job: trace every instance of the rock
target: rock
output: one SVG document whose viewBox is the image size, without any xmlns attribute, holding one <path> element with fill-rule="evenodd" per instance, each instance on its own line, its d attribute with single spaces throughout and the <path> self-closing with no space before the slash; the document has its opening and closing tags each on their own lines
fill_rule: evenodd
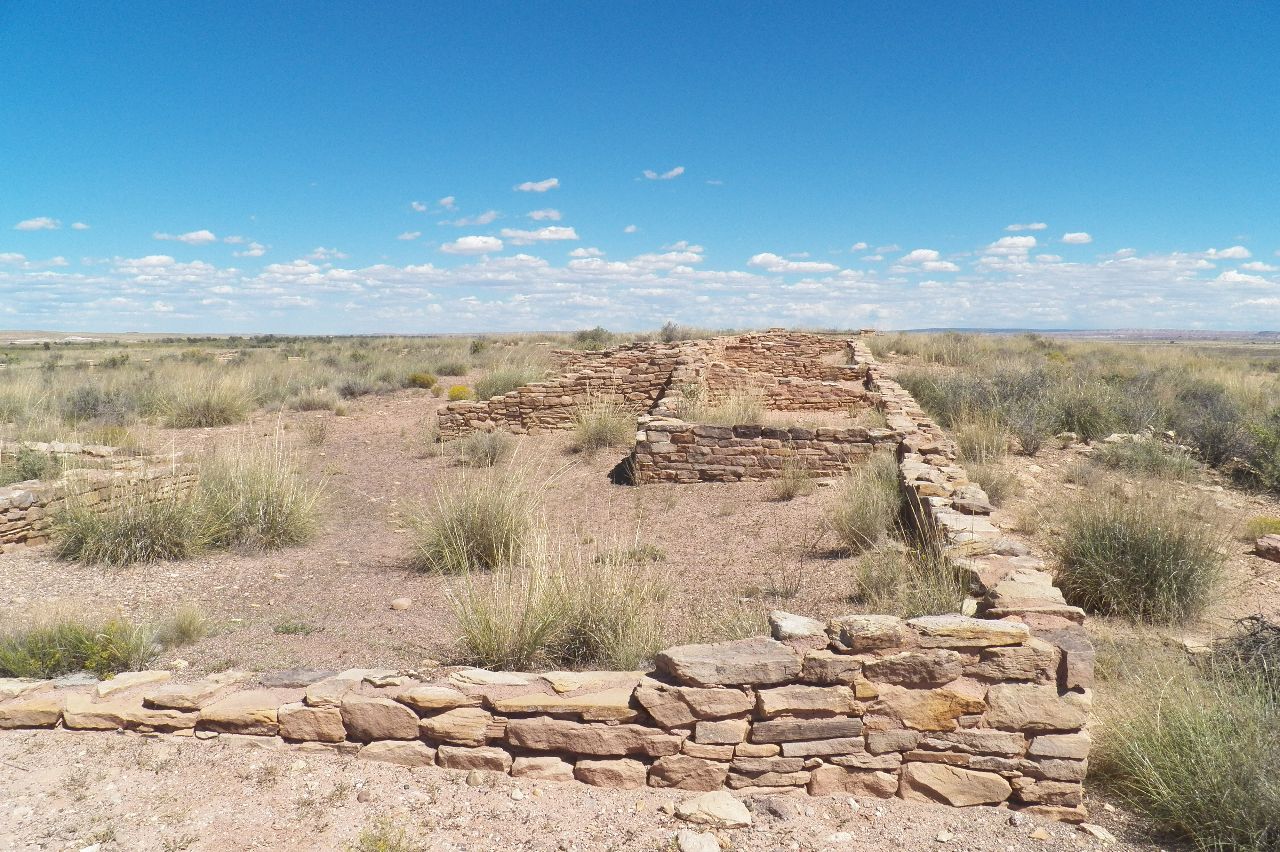
<svg viewBox="0 0 1280 852">
<path fill-rule="evenodd" d="M 750 712 L 755 706 L 753 699 L 748 693 L 739 689 L 715 688 L 682 687 L 677 690 L 698 719 L 717 719 L 742 715 Z"/>
<path fill-rule="evenodd" d="M 676 690 L 643 684 L 635 690 L 634 697 L 658 724 L 666 728 L 687 727 L 696 720 L 692 710 Z"/>
<path fill-rule="evenodd" d="M 697 743 L 708 744 L 727 744 L 732 745 L 745 741 L 750 725 L 746 719 L 732 719 L 717 721 L 704 720 L 696 723 L 694 739 Z"/>
<path fill-rule="evenodd" d="M 985 718 L 989 727 L 1036 732 L 1074 731 L 1085 726 L 1092 704 L 1088 694 L 1071 692 L 1060 694 L 1056 686 L 1012 683 L 994 684 L 988 692 Z"/>
<path fill-rule="evenodd" d="M 304 701 L 308 706 L 319 707 L 340 707 L 343 698 L 349 693 L 359 687 L 362 681 L 362 677 L 343 674 L 323 678 L 308 685 L 304 697 Z"/>
<path fill-rule="evenodd" d="M 855 697 L 861 700 L 876 698 L 877 693 L 873 685 L 869 683 L 863 675 L 863 661 L 859 658 L 825 649 L 807 651 L 802 662 L 802 679 L 807 682 L 823 685 L 848 685 L 854 689 Z"/>
<path fill-rule="evenodd" d="M 710 760 L 725 761 L 731 760 L 734 754 L 735 747 L 743 744 L 701 744 L 687 738 L 682 745 L 681 753 L 694 757 Z"/>
<path fill-rule="evenodd" d="M 957 729 L 959 716 L 983 712 L 984 707 L 983 696 L 985 688 L 975 682 L 966 684 L 964 680 L 958 680 L 947 686 L 930 690 L 916 690 L 887 685 L 882 687 L 880 698 L 871 706 L 871 711 L 897 720 L 906 727 L 924 731 L 948 731 Z"/>
<path fill-rule="evenodd" d="M 288 740 L 326 742 L 340 742 L 345 740 L 346 733 L 341 714 L 338 708 L 330 707 L 309 707 L 299 702 L 283 705 L 278 709 L 279 735 Z"/>
<path fill-rule="evenodd" d="M 465 747 L 443 745 L 436 751 L 437 764 L 445 768 L 490 771 L 505 773 L 512 767 L 513 759 L 509 753 L 502 749 L 494 747 L 469 748 Z"/>
<path fill-rule="evenodd" d="M 757 743 L 778 743 L 805 740 L 829 739 L 860 736 L 862 731 L 862 720 L 855 718 L 843 718 L 795 719 L 797 718 L 783 718 L 756 723 L 751 730 L 751 741 Z"/>
<path fill-rule="evenodd" d="M 963 672 L 964 656 L 953 650 L 938 648 L 928 650 L 903 652 L 867 662 L 864 667 L 864 675 L 871 681 L 919 688 L 939 686 L 960 677 Z"/>
<path fill-rule="evenodd" d="M 32 696 L 0 704 L 0 729 L 51 727 L 57 724 L 61 716 L 63 705 L 62 695 L 55 695 L 49 696 Z"/>
<path fill-rule="evenodd" d="M 959 487 L 951 494 L 951 502 L 955 509 L 965 514 L 978 515 L 989 515 L 995 510 L 986 492 L 979 485 L 971 484 Z"/>
<path fill-rule="evenodd" d="M 1274 534 L 1270 534 L 1261 537 L 1256 540 L 1255 547 L 1255 551 L 1258 556 L 1268 560 L 1280 562 L 1280 535 Z"/>
<path fill-rule="evenodd" d="M 782 755 L 789 757 L 805 757 L 839 755 L 844 755 L 865 752 L 865 744 L 862 737 L 848 737 L 823 740 L 788 742 L 782 744 Z"/>
<path fill-rule="evenodd" d="M 1091 735 L 1086 730 L 1073 734 L 1054 734 L 1037 736 L 1031 742 L 1028 752 L 1030 756 L 1082 760 L 1088 757 L 1091 746 Z"/>
<path fill-rule="evenodd" d="M 1052 644 L 1036 637 L 1030 637 L 1023 645 L 986 648 L 981 650 L 978 664 L 970 666 L 969 673 L 994 680 L 1031 680 L 1049 682 L 1055 679 L 1056 674 L 1058 651 Z"/>
<path fill-rule="evenodd" d="M 725 791 L 712 791 L 676 804 L 675 816 L 688 822 L 724 828 L 736 828 L 748 826 L 752 823 L 752 818 L 745 805 L 731 794 Z"/>
<path fill-rule="evenodd" d="M 665 756 L 655 761 L 649 771 L 648 782 L 653 787 L 672 787 L 681 789 L 707 791 L 719 789 L 724 785 L 728 772 L 728 765 L 697 758 L 682 754 Z"/>
<path fill-rule="evenodd" d="M 800 658 L 787 646 L 772 639 L 758 637 L 717 643 L 678 646 L 659 653 L 655 660 L 657 669 L 684 684 L 703 687 L 752 685 L 763 686 L 785 682 L 797 676 L 800 670 Z"/>
<path fill-rule="evenodd" d="M 413 603 L 411 599 L 406 597 L 398 597 L 390 601 L 390 609 L 396 611 L 404 611 L 410 609 Z"/>
<path fill-rule="evenodd" d="M 657 758 L 680 751 L 681 737 L 643 726 L 627 724 L 610 725 L 593 723 L 582 723 L 545 717 L 511 719 L 506 730 L 506 738 L 512 745 L 536 751 L 553 751 L 602 756 L 643 755 Z"/>
<path fill-rule="evenodd" d="M 894 752 L 877 755 L 862 753 L 832 756 L 827 759 L 833 764 L 851 769 L 883 771 L 893 773 L 896 778 L 896 773 L 903 763 L 902 753 Z"/>
<path fill-rule="evenodd" d="M 898 789 L 898 775 L 889 772 L 853 770 L 837 766 L 828 766 L 824 765 L 811 771 L 808 789 L 810 795 L 820 796 L 835 795 L 851 795 L 861 797 L 889 798 L 895 795 Z"/>
<path fill-rule="evenodd" d="M 858 713 L 860 708 L 851 689 L 846 686 L 833 686 L 829 687 L 800 685 L 793 685 L 769 689 L 762 689 L 757 692 L 757 712 L 766 719 L 782 715 L 820 716 L 825 715 L 848 715 Z"/>
<path fill-rule="evenodd" d="M 300 668 L 286 670 L 262 675 L 259 679 L 259 685 L 265 688 L 303 688 L 335 675 L 334 670 L 328 670 Z"/>
<path fill-rule="evenodd" d="M 6 701 L 48 685 L 49 681 L 40 679 L 26 678 L 0 678 L 0 702 Z"/>
<path fill-rule="evenodd" d="M 766 798 L 759 798 L 748 801 L 748 809 L 759 815 L 767 815 L 781 820 L 798 819 L 803 816 L 803 812 L 797 803 L 791 798 L 780 796 L 771 796 Z"/>
<path fill-rule="evenodd" d="M 917 731 L 896 729 L 898 730 L 877 730 L 869 731 L 867 735 L 867 750 L 873 754 L 881 754 L 901 751 L 905 752 L 915 749 L 921 740 L 923 735 Z"/>
<path fill-rule="evenodd" d="M 296 697 L 296 693 L 287 693 L 282 690 L 259 689 L 237 692 L 206 705 L 200 709 L 198 727 L 223 733 L 263 736 L 275 736 L 278 731 L 278 707 Z"/>
<path fill-rule="evenodd" d="M 856 614 L 839 617 L 828 623 L 827 630 L 829 637 L 854 653 L 860 653 L 894 647 L 904 644 L 907 636 L 902 620 L 894 616 L 880 615 L 860 615 Z"/>
<path fill-rule="evenodd" d="M 455 709 L 455 708 L 480 706 L 480 698 L 469 696 L 453 688 L 438 686 L 419 686 L 404 690 L 394 695 L 394 699 L 413 708 L 422 713 Z"/>
<path fill-rule="evenodd" d="M 788 640 L 807 639 L 816 637 L 826 639 L 826 627 L 825 623 L 815 619 L 778 610 L 770 612 L 768 618 L 773 638 L 780 641 Z"/>
<path fill-rule="evenodd" d="M 169 680 L 172 676 L 172 672 L 165 670 L 150 670 L 134 672 L 121 672 L 110 679 L 99 683 L 96 688 L 96 693 L 99 698 L 105 698 L 109 696 L 135 687 L 157 683 Z"/>
<path fill-rule="evenodd" d="M 1028 836 L 1032 839 L 1039 841 L 1046 841 L 1051 839 L 1051 834 L 1042 826 L 1033 830 Z"/>
<path fill-rule="evenodd" d="M 812 774 L 808 771 L 785 772 L 769 772 L 756 775 L 747 775 L 731 772 L 726 783 L 731 789 L 740 790 L 747 788 L 804 787 L 809 781 Z"/>
<path fill-rule="evenodd" d="M 421 719 L 418 723 L 418 731 L 423 738 L 431 740 L 459 745 L 482 746 L 488 739 L 488 729 L 493 718 L 490 713 L 477 707 L 461 707 Z"/>
<path fill-rule="evenodd" d="M 1108 845 L 1118 843 L 1117 838 L 1107 829 L 1099 825 L 1088 823 L 1080 823 L 1078 829 L 1082 832 Z M 1271 536 L 1276 538 L 1280 538 L 1280 536 Z"/>
<path fill-rule="evenodd" d="M 906 623 L 919 635 L 919 642 L 923 647 L 978 648 L 1021 644 L 1031 635 L 1026 625 L 1018 622 L 986 620 L 956 615 L 925 616 L 911 619 Z"/>
<path fill-rule="evenodd" d="M 638 711 L 631 706 L 633 687 L 617 687 L 612 689 L 575 696 L 534 694 L 492 700 L 494 711 L 504 714 L 523 714 L 532 713 L 577 715 L 585 721 L 631 721 L 638 717 Z"/>
<path fill-rule="evenodd" d="M 904 764 L 901 773 L 900 795 L 905 799 L 919 801 L 939 801 L 958 807 L 985 804 L 996 804 L 1007 800 L 1013 789 L 1007 780 L 996 774 L 971 770 L 939 763 L 912 763 Z"/>
<path fill-rule="evenodd" d="M 486 774 L 478 770 L 470 770 L 465 777 L 465 782 L 467 786 L 476 787 L 484 786 L 486 783 Z"/>
<path fill-rule="evenodd" d="M 679 852 L 721 852 L 721 847 L 713 834 L 704 832 L 695 832 L 689 829 L 680 829 L 676 835 L 676 847 Z"/>
<path fill-rule="evenodd" d="M 342 720 L 351 739 L 363 742 L 378 740 L 415 740 L 419 734 L 419 718 L 413 710 L 391 699 L 351 692 L 343 697 L 340 708 Z"/>
<path fill-rule="evenodd" d="M 411 767 L 430 766 L 435 762 L 436 751 L 423 743 L 416 741 L 391 740 L 372 742 L 360 748 L 358 756 L 365 759 Z"/>
<path fill-rule="evenodd" d="M 511 769 L 512 777 L 525 777 L 539 780 L 560 781 L 574 781 L 573 764 L 558 757 L 550 756 L 536 756 L 534 757 L 515 757 Z"/>
<path fill-rule="evenodd" d="M 168 684 L 143 694 L 143 702 L 145 706 L 160 709 L 171 709 L 185 711 L 197 711 L 231 687 L 249 678 L 251 673 L 240 671 L 227 671 L 210 675 L 199 681 L 181 684 Z"/>
<path fill-rule="evenodd" d="M 616 789 L 637 789 L 645 786 L 647 774 L 646 766 L 638 760 L 627 758 L 619 759 L 584 759 L 577 761 L 574 767 L 574 775 L 577 780 L 595 786 Z"/>
<path fill-rule="evenodd" d="M 1036 779 L 1028 777 L 1013 778 L 1013 786 L 1019 800 L 1027 804 L 1055 806 L 1070 808 L 1080 807 L 1082 800 L 1082 786 L 1078 783 Z"/>
<path fill-rule="evenodd" d="M 449 676 L 449 680 L 458 685 L 465 686 L 469 685 L 480 686 L 528 686 L 534 676 L 507 672 L 497 672 L 480 669 L 464 669 L 454 672 Z"/>
<path fill-rule="evenodd" d="M 129 698 L 122 697 L 105 701 L 92 701 L 88 695 L 74 693 L 67 696 L 62 716 L 64 726 L 69 729 L 90 730 L 138 729 L 146 731 L 172 731 L 193 729 L 197 719 L 196 713 L 171 710 L 144 708 L 139 697 Z"/>
<path fill-rule="evenodd" d="M 956 751 L 968 754 L 978 754 L 1016 756 L 1021 755 L 1026 751 L 1027 745 L 1026 737 L 1019 733 L 988 729 L 977 728 L 930 734 L 923 741 L 922 748 L 940 751 Z"/>
<path fill-rule="evenodd" d="M 779 744 L 771 743 L 764 744 L 744 743 L 746 742 L 733 745 L 733 755 L 736 757 L 772 757 L 781 754 L 781 748 Z"/>
</svg>

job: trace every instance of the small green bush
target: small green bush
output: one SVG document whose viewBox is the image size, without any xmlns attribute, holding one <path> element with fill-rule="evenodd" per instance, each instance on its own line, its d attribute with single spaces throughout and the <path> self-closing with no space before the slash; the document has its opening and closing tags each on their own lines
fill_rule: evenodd
<svg viewBox="0 0 1280 852">
<path fill-rule="evenodd" d="M 447 396 L 449 401 L 462 401 L 472 399 L 473 395 L 471 390 L 467 387 L 463 385 L 454 385 L 449 388 Z"/>
<path fill-rule="evenodd" d="M 617 404 L 605 401 L 593 401 L 580 406 L 575 413 L 573 447 L 576 451 L 592 454 L 604 448 L 623 446 L 634 442 L 636 427 L 636 418 Z"/>
<path fill-rule="evenodd" d="M 591 329 L 579 331 L 574 334 L 574 343 L 578 348 L 588 351 L 597 351 L 608 347 L 614 340 L 614 334 L 602 327 L 598 326 Z"/>
<path fill-rule="evenodd" d="M 485 467 L 493 467 L 510 455 L 514 445 L 514 437 L 503 431 L 493 430 L 491 431 L 473 431 L 459 442 L 459 456 L 461 461 L 468 466 L 480 468 Z"/>
<path fill-rule="evenodd" d="M 61 399 L 60 412 L 64 420 L 73 425 L 91 421 L 102 424 L 127 425 L 137 419 L 139 405 L 138 398 L 122 387 L 106 387 L 95 384 L 85 384 L 71 390 Z"/>
<path fill-rule="evenodd" d="M 469 371 L 469 367 L 466 363 L 459 361 L 447 361 L 439 364 L 435 369 L 435 373 L 440 376 L 445 376 L 454 377 L 465 376 Z"/>
<path fill-rule="evenodd" d="M 511 564 L 520 559 L 534 526 L 536 502 L 525 485 L 508 476 L 494 475 L 482 478 L 464 480 L 458 487 L 438 489 L 433 503 L 420 505 L 406 514 L 406 520 L 413 534 L 411 564 L 420 570 L 444 573 L 463 573 L 475 570 L 488 570 Z"/>
<path fill-rule="evenodd" d="M 80 671 L 89 671 L 101 678 L 125 671 L 144 669 L 154 663 L 161 650 L 195 642 L 205 634 L 207 624 L 197 611 L 185 608 L 172 618 L 157 625 L 140 624 L 119 617 L 93 621 L 66 616 L 0 635 L 0 677 L 52 678 Z"/>
<path fill-rule="evenodd" d="M 289 402 L 290 407 L 295 410 L 304 412 L 321 411 L 334 411 L 339 405 L 339 399 L 335 392 L 327 388 L 314 388 L 299 392 Z"/>
<path fill-rule="evenodd" d="M 437 382 L 437 377 L 429 372 L 415 372 L 408 375 L 406 382 L 408 387 L 427 389 L 434 387 Z"/>
<path fill-rule="evenodd" d="M 377 384 L 367 376 L 351 376 L 340 381 L 336 387 L 337 394 L 344 399 L 353 399 L 372 394 L 378 390 Z"/>
<path fill-rule="evenodd" d="M 1106 492 L 1083 498 L 1066 512 L 1063 532 L 1057 547 L 1062 566 L 1057 581 L 1068 601 L 1092 612 L 1116 615 L 1143 622 L 1170 623 L 1191 618 L 1203 610 L 1220 575 L 1222 559 L 1217 535 L 1200 519 L 1180 513 L 1177 508 L 1146 494 L 1127 498 Z"/>
<path fill-rule="evenodd" d="M 227 381 L 210 381 L 181 385 L 169 395 L 164 404 L 164 419 L 167 426 L 174 428 L 202 428 L 224 426 L 243 422 L 247 417 L 254 401 L 244 388 Z"/>
<path fill-rule="evenodd" d="M 847 551 L 857 552 L 876 547 L 897 524 L 901 501 L 896 460 L 891 454 L 879 453 L 847 472 L 837 487 L 834 505 L 828 511 L 827 522 Z"/>
<path fill-rule="evenodd" d="M 1102 444 L 1091 457 L 1102 467 L 1145 476 L 1186 481 L 1193 481 L 1198 471 L 1195 461 L 1184 452 L 1153 439 Z"/>
<path fill-rule="evenodd" d="M 104 503 L 94 505 L 72 497 L 54 517 L 52 541 L 55 551 L 60 558 L 93 564 L 120 566 L 164 560 L 182 559 L 199 553 L 210 544 L 210 533 L 199 501 L 194 494 L 161 494 L 146 488 L 122 487 L 113 491 Z"/>
<path fill-rule="evenodd" d="M 1263 536 L 1280 534 L 1280 517 L 1263 516 L 1251 518 L 1246 522 L 1242 535 L 1243 539 L 1247 541 L 1253 541 Z"/>
<path fill-rule="evenodd" d="M 18 482 L 53 478 L 58 475 L 60 468 L 55 458 L 23 446 L 12 456 L 0 458 L 0 487 Z"/>
</svg>

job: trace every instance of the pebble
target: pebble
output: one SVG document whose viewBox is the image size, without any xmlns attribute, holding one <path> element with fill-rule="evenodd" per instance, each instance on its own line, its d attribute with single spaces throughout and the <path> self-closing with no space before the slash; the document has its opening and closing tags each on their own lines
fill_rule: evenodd
<svg viewBox="0 0 1280 852">
<path fill-rule="evenodd" d="M 708 832 L 698 832 L 688 829 L 681 829 L 676 836 L 676 844 L 679 852 L 720 852 L 720 846 L 714 835 Z"/>
<path fill-rule="evenodd" d="M 478 770 L 470 770 L 465 778 L 465 782 L 468 786 L 477 787 L 485 785 L 485 776 Z"/>
<path fill-rule="evenodd" d="M 1030 833 L 1029 838 L 1040 841 L 1046 841 L 1050 839 L 1050 833 L 1043 827 L 1039 827 Z"/>
<path fill-rule="evenodd" d="M 1114 844 L 1118 842 L 1116 837 L 1107 829 L 1099 825 L 1088 823 L 1081 823 L 1077 828 L 1082 832 L 1106 844 Z"/>
<path fill-rule="evenodd" d="M 401 611 L 408 610 L 412 605 L 412 599 L 405 597 L 400 597 L 390 601 L 390 607 L 392 610 Z"/>
<path fill-rule="evenodd" d="M 938 843 L 946 843 L 953 839 L 955 836 L 953 832 L 946 830 L 941 830 L 935 838 Z"/>
<path fill-rule="evenodd" d="M 365 803 L 373 801 L 375 797 L 371 789 L 365 788 L 358 793 L 356 798 L 358 802 Z"/>
</svg>

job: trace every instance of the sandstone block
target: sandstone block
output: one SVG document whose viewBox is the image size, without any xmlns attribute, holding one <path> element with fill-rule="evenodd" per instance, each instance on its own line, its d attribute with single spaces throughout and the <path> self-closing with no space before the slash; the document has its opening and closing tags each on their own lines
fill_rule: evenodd
<svg viewBox="0 0 1280 852">
<path fill-rule="evenodd" d="M 809 716 L 840 715 L 858 715 L 861 710 L 852 690 L 845 686 L 833 686 L 829 687 L 800 685 L 791 685 L 769 689 L 763 689 L 757 692 L 757 712 L 767 719 L 782 715 Z"/>
<path fill-rule="evenodd" d="M 750 725 L 746 719 L 730 719 L 718 721 L 705 720 L 696 722 L 694 740 L 699 743 L 712 744 L 735 744 L 745 741 Z"/>
<path fill-rule="evenodd" d="M 963 729 L 955 731 L 930 734 L 922 742 L 922 748 L 941 751 L 950 750 L 973 754 L 987 754 L 1015 756 L 1023 754 L 1027 747 L 1027 739 L 1020 733 L 988 729 Z"/>
<path fill-rule="evenodd" d="M 626 724 L 612 725 L 584 723 L 545 717 L 511 719 L 506 730 L 506 738 L 513 745 L 537 751 L 556 751 L 587 755 L 610 756 L 642 755 L 656 757 L 677 753 L 680 749 L 681 737 L 643 726 Z"/>
<path fill-rule="evenodd" d="M 692 725 L 696 718 L 692 710 L 681 696 L 679 690 L 643 683 L 635 690 L 634 698 L 659 725 L 667 728 L 684 727 Z"/>
<path fill-rule="evenodd" d="M 98 683 L 96 687 L 96 693 L 99 698 L 105 698 L 117 693 L 136 687 L 158 683 L 169 680 L 173 673 L 167 670 L 149 670 L 134 672 L 122 672 L 107 680 Z"/>
<path fill-rule="evenodd" d="M 768 616 L 773 638 L 780 641 L 819 638 L 826 642 L 826 625 L 819 620 L 774 609 Z"/>
<path fill-rule="evenodd" d="M 389 741 L 374 741 L 360 748 L 357 754 L 360 758 L 411 767 L 430 766 L 435 762 L 436 751 L 423 743 L 415 741 L 391 740 Z"/>
<path fill-rule="evenodd" d="M 140 697 L 129 698 L 123 697 L 105 701 L 94 701 L 84 694 L 74 693 L 67 696 L 63 711 L 63 725 L 69 729 L 100 730 L 137 729 L 147 731 L 174 731 L 194 728 L 197 716 L 194 712 L 186 713 L 174 710 L 163 710 L 147 708 L 142 705 Z"/>
<path fill-rule="evenodd" d="M 787 646 L 772 639 L 757 637 L 726 642 L 680 646 L 659 653 L 654 661 L 658 669 L 683 684 L 704 687 L 778 684 L 793 679 L 800 671 L 799 657 Z"/>
<path fill-rule="evenodd" d="M 623 758 L 621 759 L 584 759 L 577 761 L 574 767 L 574 776 L 579 781 L 596 786 L 617 789 L 637 789 L 645 786 L 647 778 L 647 767 L 638 760 Z"/>
<path fill-rule="evenodd" d="M 181 684 L 167 684 L 144 694 L 143 701 L 145 706 L 160 709 L 171 709 L 185 711 L 198 711 L 206 704 L 236 684 L 245 680 L 251 675 L 247 672 L 237 671 L 227 671 L 210 675 L 199 681 Z"/>
<path fill-rule="evenodd" d="M 986 648 L 981 651 L 979 661 L 967 669 L 971 674 L 996 680 L 1030 680 L 1046 682 L 1051 681 L 1056 674 L 1058 651 L 1053 645 L 1039 638 L 1031 637 L 1022 645 Z"/>
<path fill-rule="evenodd" d="M 851 769 L 884 771 L 896 773 L 904 761 L 902 754 L 897 752 L 892 752 L 884 754 L 876 755 L 869 753 L 833 756 L 828 759 L 833 764 Z"/>
<path fill-rule="evenodd" d="M 1088 757 L 1091 746 L 1091 736 L 1086 730 L 1073 734 L 1050 734 L 1038 736 L 1033 739 L 1028 750 L 1029 755 L 1037 757 L 1064 758 L 1080 760 Z"/>
<path fill-rule="evenodd" d="M 938 801 L 958 807 L 986 804 L 996 804 L 1007 800 L 1013 789 L 1007 780 L 996 774 L 976 771 L 940 763 L 906 763 L 901 770 L 900 794 L 904 799 L 920 801 Z"/>
<path fill-rule="evenodd" d="M 420 720 L 417 726 L 419 734 L 425 739 L 459 745 L 482 746 L 487 741 L 489 726 L 493 718 L 490 713 L 477 707 L 459 707 Z"/>
<path fill-rule="evenodd" d="M 848 795 L 863 797 L 890 798 L 897 793 L 899 783 L 897 773 L 882 771 L 870 771 L 823 765 L 815 769 L 811 772 L 808 788 L 810 795 L 820 796 L 835 795 Z"/>
<path fill-rule="evenodd" d="M 368 742 L 376 740 L 415 740 L 419 734 L 419 720 L 417 714 L 407 706 L 391 699 L 349 692 L 341 700 L 340 713 L 348 734 L 353 740 Z"/>
<path fill-rule="evenodd" d="M 709 825 L 724 828 L 735 828 L 749 826 L 752 822 L 751 815 L 745 805 L 731 794 L 723 790 L 710 792 L 700 796 L 680 802 L 676 805 L 675 814 L 678 818 L 692 823 Z"/>
<path fill-rule="evenodd" d="M 867 735 L 867 750 L 873 754 L 882 754 L 894 752 L 903 752 L 915 749 L 924 735 L 913 730 L 894 729 L 896 730 L 877 730 L 869 731 Z"/>
<path fill-rule="evenodd" d="M 840 717 L 832 718 L 802 719 L 784 717 L 756 723 L 752 728 L 750 738 L 753 743 L 779 743 L 804 740 L 830 739 L 861 736 L 862 724 L 861 719 Z"/>
<path fill-rule="evenodd" d="M 0 702 L 6 701 L 41 688 L 49 684 L 48 680 L 29 678 L 6 678 L 0 678 Z"/>
<path fill-rule="evenodd" d="M 961 679 L 948 686 L 927 690 L 917 690 L 888 685 L 882 687 L 880 697 L 870 708 L 875 712 L 896 720 L 906 727 L 924 731 L 942 731 L 955 730 L 962 715 L 982 712 L 984 708 L 983 695 L 985 688 L 973 682 L 967 684 Z"/>
<path fill-rule="evenodd" d="M 678 691 L 698 719 L 718 719 L 750 713 L 754 706 L 754 702 L 750 694 L 739 689 L 715 688 L 681 687 Z"/>
<path fill-rule="evenodd" d="M 985 717 L 988 726 L 1005 729 L 1035 732 L 1075 731 L 1086 724 L 1091 706 L 1091 700 L 1087 693 L 1059 693 L 1056 686 L 1014 683 L 992 685 L 987 696 L 988 707 Z"/>
<path fill-rule="evenodd" d="M 706 791 L 719 789 L 724 785 L 729 769 L 727 764 L 701 759 L 685 754 L 662 756 L 649 768 L 648 783 L 652 786 Z"/>
<path fill-rule="evenodd" d="M 246 690 L 228 695 L 201 708 L 199 714 L 198 727 L 223 733 L 263 736 L 275 736 L 278 731 L 278 709 L 281 704 L 281 692 L 276 690 Z"/>
<path fill-rule="evenodd" d="M 801 787 L 807 785 L 811 774 L 808 770 L 787 773 L 769 772 L 757 775 L 745 775 L 733 772 L 728 775 L 727 784 L 732 789 L 786 787 Z"/>
<path fill-rule="evenodd" d="M 855 653 L 898 647 L 906 642 L 908 634 L 901 619 L 893 616 L 877 615 L 855 615 L 840 616 L 828 623 L 827 631 L 832 640 L 838 642 L 845 648 Z"/>
<path fill-rule="evenodd" d="M 964 659 L 961 654 L 953 650 L 937 648 L 927 650 L 903 652 L 867 662 L 864 667 L 864 674 L 871 681 L 919 688 L 938 686 L 956 679 L 963 673 Z"/>
<path fill-rule="evenodd" d="M 560 781 L 574 781 L 573 764 L 561 758 L 553 756 L 535 756 L 533 757 L 515 757 L 512 764 L 511 773 L 513 777 L 525 777 L 539 780 Z"/>
<path fill-rule="evenodd" d="M 469 696 L 453 688 L 440 686 L 420 686 L 407 689 L 395 695 L 394 699 L 422 713 L 451 710 L 456 708 L 480 706 L 480 698 Z"/>
<path fill-rule="evenodd" d="M 926 616 L 910 619 L 907 623 L 918 636 L 922 647 L 979 648 L 1022 644 L 1031 634 L 1025 624 L 1017 622 L 986 620 L 957 615 L 941 615 L 937 616 Z"/>
<path fill-rule="evenodd" d="M 733 756 L 738 757 L 773 757 L 781 754 L 781 745 L 774 743 L 767 743 L 763 744 L 749 743 L 744 742 L 733 745 Z"/>
<path fill-rule="evenodd" d="M 1049 805 L 1075 808 L 1081 805 L 1083 794 L 1082 786 L 1078 783 L 1036 779 L 1028 777 L 1013 778 L 1013 787 L 1019 800 L 1028 804 Z"/>
<path fill-rule="evenodd" d="M 860 753 L 866 751 L 866 746 L 862 737 L 848 737 L 833 739 L 782 743 L 782 755 L 789 757 L 803 757 L 841 755 Z"/>
<path fill-rule="evenodd" d="M 441 745 L 436 752 L 436 763 L 443 767 L 453 769 L 490 771 L 505 773 L 512 767 L 513 757 L 503 749 L 495 747 L 481 747 L 473 748 L 457 746 Z"/>
<path fill-rule="evenodd" d="M 300 702 L 282 705 L 278 710 L 279 735 L 288 740 L 324 742 L 340 742 L 345 740 L 346 732 L 339 709 L 334 707 L 310 707 Z"/>
<path fill-rule="evenodd" d="M 627 686 L 573 696 L 535 694 L 496 699 L 491 702 L 495 711 L 505 714 L 539 713 L 575 715 L 586 721 L 630 721 L 638 717 L 638 711 L 631 706 L 633 687 Z"/>
</svg>

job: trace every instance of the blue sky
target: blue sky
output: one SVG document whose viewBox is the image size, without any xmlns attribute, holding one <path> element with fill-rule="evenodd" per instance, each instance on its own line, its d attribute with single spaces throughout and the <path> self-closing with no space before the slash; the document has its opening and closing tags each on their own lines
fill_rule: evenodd
<svg viewBox="0 0 1280 852">
<path fill-rule="evenodd" d="M 1280 4 L 708 4 L 146 3 L 108 4 L 10 0 L 0 4 L 0 327 L 112 331 L 358 333 L 654 327 L 667 320 L 717 326 L 1280 328 Z"/>
</svg>

